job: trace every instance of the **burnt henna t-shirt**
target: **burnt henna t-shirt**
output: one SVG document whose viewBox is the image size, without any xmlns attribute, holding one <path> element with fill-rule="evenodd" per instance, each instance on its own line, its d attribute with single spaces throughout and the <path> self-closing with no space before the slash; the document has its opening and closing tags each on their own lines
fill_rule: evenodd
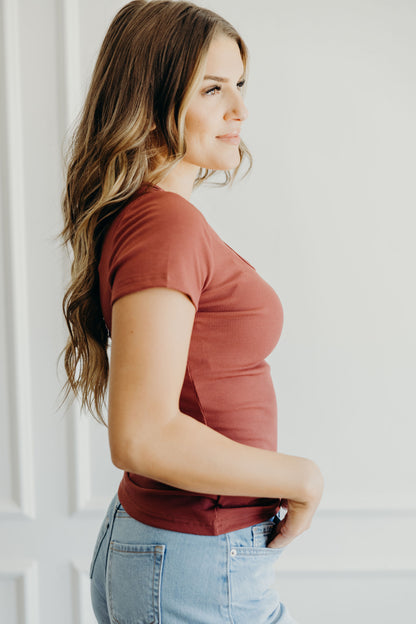
<svg viewBox="0 0 416 624">
<path fill-rule="evenodd" d="M 159 187 L 151 186 L 140 189 L 115 218 L 105 236 L 99 265 L 100 297 L 104 319 L 111 335 L 111 309 L 114 302 L 124 295 L 150 287 L 165 287 L 183 292 L 190 298 L 196 309 L 185 375 L 180 397 L 179 410 L 239 443 L 270 450 L 277 450 L 277 406 L 269 365 L 265 360 L 278 342 L 282 330 L 283 314 L 280 300 L 269 284 L 261 278 L 254 268 L 220 238 L 197 208 L 178 194 L 164 191 Z M 252 525 L 270 518 L 279 507 L 280 499 L 207 495 L 181 490 L 136 474 L 125 472 L 119 487 L 119 499 L 126 511 L 135 519 L 158 528 L 204 535 L 216 535 Z"/>
</svg>

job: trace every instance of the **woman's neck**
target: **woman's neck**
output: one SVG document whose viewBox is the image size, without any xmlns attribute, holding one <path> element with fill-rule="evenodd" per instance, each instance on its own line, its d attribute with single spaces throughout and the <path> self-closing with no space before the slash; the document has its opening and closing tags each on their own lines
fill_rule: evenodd
<svg viewBox="0 0 416 624">
<path fill-rule="evenodd" d="M 198 166 L 182 161 L 181 161 L 175 165 L 161 181 L 156 184 L 165 191 L 177 193 L 189 201 L 193 188 L 194 182 L 199 170 Z"/>
</svg>

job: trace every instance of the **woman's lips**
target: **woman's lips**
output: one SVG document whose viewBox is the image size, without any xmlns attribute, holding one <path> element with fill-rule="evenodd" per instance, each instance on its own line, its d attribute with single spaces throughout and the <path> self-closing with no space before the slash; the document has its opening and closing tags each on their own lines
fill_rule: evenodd
<svg viewBox="0 0 416 624">
<path fill-rule="evenodd" d="M 230 133 L 232 134 L 229 134 L 218 136 L 216 138 L 228 143 L 235 145 L 239 144 L 241 139 L 240 138 L 239 134 L 234 133 Z"/>
</svg>

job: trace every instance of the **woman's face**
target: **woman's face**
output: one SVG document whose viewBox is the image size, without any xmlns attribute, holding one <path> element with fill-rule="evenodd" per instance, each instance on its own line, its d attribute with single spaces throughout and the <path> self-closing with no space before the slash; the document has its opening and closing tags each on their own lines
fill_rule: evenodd
<svg viewBox="0 0 416 624">
<path fill-rule="evenodd" d="M 240 157 L 238 148 L 240 140 L 239 135 L 243 121 L 247 118 L 248 112 L 243 100 L 242 89 L 244 82 L 244 67 L 238 45 L 233 39 L 225 36 L 219 36 L 213 40 L 208 50 L 203 80 L 192 97 L 185 118 L 185 137 L 187 149 L 184 161 L 202 168 L 217 170 L 230 170 L 238 166 L 240 162 Z"/>
</svg>

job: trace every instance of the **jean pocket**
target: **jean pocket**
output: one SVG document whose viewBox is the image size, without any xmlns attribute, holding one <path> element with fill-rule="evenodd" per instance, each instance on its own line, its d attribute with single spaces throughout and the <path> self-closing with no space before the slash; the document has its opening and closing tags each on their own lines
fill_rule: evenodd
<svg viewBox="0 0 416 624">
<path fill-rule="evenodd" d="M 130 544 L 112 541 L 109 550 L 107 573 L 107 592 L 111 622 L 119 624 L 160 624 L 160 597 L 162 572 L 165 553 L 165 545 L 156 545 Z"/>
<path fill-rule="evenodd" d="M 229 565 L 230 577 L 230 591 L 232 598 L 232 609 L 233 621 L 237 624 L 256 622 L 278 622 L 281 607 L 279 594 L 277 588 L 277 567 L 281 549 L 275 549 L 259 546 L 239 547 L 231 548 Z"/>
<path fill-rule="evenodd" d="M 253 546 L 259 548 L 267 548 L 268 544 L 273 540 L 277 533 L 278 522 L 270 521 L 266 521 L 252 527 L 252 538 Z M 284 548 L 268 548 L 268 550 L 275 550 L 281 552 Z"/>
<path fill-rule="evenodd" d="M 95 545 L 91 562 L 90 567 L 89 576 L 92 580 L 95 565 L 101 546 L 106 535 L 109 527 L 109 520 L 108 516 L 106 516 L 99 530 Z"/>
</svg>

